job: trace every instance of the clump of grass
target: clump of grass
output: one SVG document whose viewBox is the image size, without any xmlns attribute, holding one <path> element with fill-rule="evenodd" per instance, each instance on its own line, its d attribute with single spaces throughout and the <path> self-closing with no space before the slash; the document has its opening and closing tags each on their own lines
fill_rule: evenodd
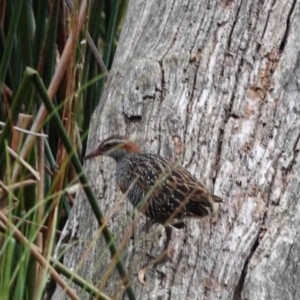
<svg viewBox="0 0 300 300">
<path fill-rule="evenodd" d="M 101 223 L 102 213 L 98 207 L 81 167 L 80 158 L 84 155 L 91 117 L 100 100 L 104 81 L 112 62 L 126 9 L 127 1 L 76 1 L 39 1 L 9 0 L 0 2 L 0 51 L 3 55 L 0 64 L 0 242 L 0 289 L 1 299 L 43 299 L 46 293 L 51 297 L 52 291 L 47 282 L 50 278 L 62 287 L 71 299 L 79 299 L 70 287 L 70 282 L 63 278 L 62 274 L 99 299 L 110 299 L 96 288 L 62 265 L 52 257 L 54 248 L 71 209 L 76 190 L 82 186 L 86 193 L 113 256 L 118 253 L 106 225 Z M 134 300 L 134 294 L 128 282 L 127 275 L 120 260 L 116 258 L 116 264 L 130 298 Z"/>
</svg>

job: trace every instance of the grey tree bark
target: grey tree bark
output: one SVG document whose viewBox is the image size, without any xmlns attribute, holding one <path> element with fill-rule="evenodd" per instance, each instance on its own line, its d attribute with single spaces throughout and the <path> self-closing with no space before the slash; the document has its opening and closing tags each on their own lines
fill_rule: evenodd
<svg viewBox="0 0 300 300">
<path fill-rule="evenodd" d="M 300 241 L 299 237 L 300 209 L 299 197 L 300 191 L 300 140 L 300 1 L 264 0 L 183 0 L 179 1 L 131 0 L 112 70 L 107 82 L 101 105 L 94 114 L 88 149 L 93 149 L 105 138 L 113 134 L 125 135 L 138 142 L 145 151 L 177 159 L 216 194 L 224 199 L 217 222 L 213 224 L 209 219 L 188 222 L 185 230 L 175 230 L 169 261 L 148 271 L 146 287 L 138 282 L 136 273 L 149 258 L 144 251 L 158 254 L 163 244 L 164 235 L 154 237 L 152 233 L 161 231 L 160 225 L 144 230 L 145 217 L 141 216 L 133 236 L 129 236 L 132 206 L 117 189 L 114 177 L 114 164 L 109 158 L 99 158 L 86 164 L 86 171 L 118 245 L 124 241 L 122 255 L 138 299 L 300 299 Z M 65 263 L 93 282 L 115 299 L 121 299 L 123 290 L 117 272 L 113 270 L 112 275 L 105 278 L 110 265 L 109 254 L 85 196 L 82 191 L 78 196 L 66 228 L 79 241 L 65 253 Z"/>
</svg>

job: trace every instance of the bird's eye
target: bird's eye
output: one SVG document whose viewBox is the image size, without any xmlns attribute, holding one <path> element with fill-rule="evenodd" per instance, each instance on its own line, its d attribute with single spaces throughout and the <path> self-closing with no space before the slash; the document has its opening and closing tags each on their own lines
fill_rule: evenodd
<svg viewBox="0 0 300 300">
<path fill-rule="evenodd" d="M 110 144 L 106 144 L 102 146 L 102 150 L 105 151 L 109 150 L 111 145 Z"/>
</svg>

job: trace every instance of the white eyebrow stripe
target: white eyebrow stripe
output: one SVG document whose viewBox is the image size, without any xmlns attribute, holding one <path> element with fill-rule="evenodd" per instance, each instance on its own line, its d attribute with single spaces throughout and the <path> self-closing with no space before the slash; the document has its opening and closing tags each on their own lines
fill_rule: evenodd
<svg viewBox="0 0 300 300">
<path fill-rule="evenodd" d="M 103 143 L 106 144 L 108 143 L 109 144 L 119 144 L 123 143 L 124 144 L 128 142 L 127 140 L 121 139 L 111 139 L 113 140 L 108 140 Z"/>
</svg>

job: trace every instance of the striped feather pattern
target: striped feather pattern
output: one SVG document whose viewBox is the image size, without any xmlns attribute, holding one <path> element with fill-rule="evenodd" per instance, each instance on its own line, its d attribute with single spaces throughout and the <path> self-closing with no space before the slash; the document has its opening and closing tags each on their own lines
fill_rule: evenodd
<svg viewBox="0 0 300 300">
<path fill-rule="evenodd" d="M 211 194 L 200 182 L 183 167 L 167 159 L 157 155 L 138 153 L 129 153 L 122 159 L 117 162 L 117 167 L 116 172 L 117 182 L 122 192 L 127 194 L 128 198 L 134 206 L 151 218 L 158 222 L 162 223 L 169 222 L 187 217 L 204 217 L 210 214 L 216 214 L 216 203 L 221 202 L 221 198 Z"/>
</svg>

